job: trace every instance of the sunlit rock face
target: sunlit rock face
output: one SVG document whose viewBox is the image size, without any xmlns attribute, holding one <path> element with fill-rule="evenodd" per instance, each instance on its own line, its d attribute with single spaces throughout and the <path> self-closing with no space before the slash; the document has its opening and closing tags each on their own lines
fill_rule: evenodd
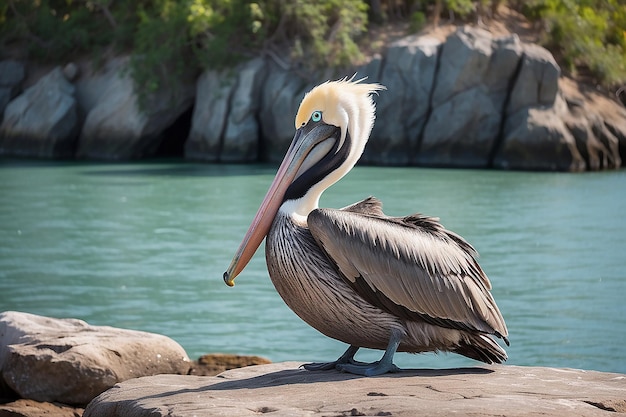
<svg viewBox="0 0 626 417">
<path fill-rule="evenodd" d="M 119 382 L 138 377 L 159 374 L 187 374 L 190 369 L 190 362 L 184 349 L 172 339 L 162 335 L 103 326 L 92 326 L 79 319 L 59 319 L 12 311 L 0 313 L 0 388 L 8 388 L 20 397 L 39 401 L 58 402 L 66 404 L 85 405 L 95 397 Z"/>
<path fill-rule="evenodd" d="M 61 67 L 56 67 L 32 86 L 7 104 L 0 129 L 0 154 L 45 158 L 66 157 L 73 155 L 79 125 L 78 120 L 77 102 L 75 96 L 75 86 L 65 78 Z"/>
<path fill-rule="evenodd" d="M 521 42 L 517 35 L 496 36 L 482 29 L 468 26 L 459 28 L 444 39 L 413 35 L 394 41 L 359 67 L 338 69 L 326 68 L 312 72 L 271 54 L 249 60 L 229 69 L 208 69 L 200 74 L 187 74 L 147 95 L 142 106 L 128 68 L 129 56 L 115 57 L 97 67 L 89 63 L 74 64 L 71 79 L 58 67 L 20 95 L 20 67 L 0 61 L 0 105 L 7 101 L 0 133 L 0 154 L 47 158 L 72 157 L 87 159 L 123 160 L 164 156 L 162 144 L 176 144 L 177 157 L 212 162 L 280 162 L 294 134 L 294 117 L 305 92 L 325 80 L 356 76 L 388 87 L 376 96 L 377 120 L 360 163 L 378 165 L 425 166 L 572 171 L 620 168 L 626 151 L 626 108 L 613 101 L 564 77 L 550 52 L 540 46 Z M 192 111 L 188 127 L 177 130 L 178 138 L 164 138 L 170 127 Z M 13 80 L 9 91 L 5 86 L 5 80 Z"/>
<path fill-rule="evenodd" d="M 195 93 L 194 82 L 188 79 L 182 79 L 175 82 L 165 83 L 156 91 L 146 95 L 145 102 L 140 103 L 139 94 L 130 75 L 128 67 L 130 57 L 120 57 L 109 61 L 102 69 L 90 69 L 76 82 L 80 108 L 84 118 L 76 151 L 76 157 L 87 159 L 124 160 L 154 156 L 163 138 L 161 133 L 192 106 Z"/>
</svg>

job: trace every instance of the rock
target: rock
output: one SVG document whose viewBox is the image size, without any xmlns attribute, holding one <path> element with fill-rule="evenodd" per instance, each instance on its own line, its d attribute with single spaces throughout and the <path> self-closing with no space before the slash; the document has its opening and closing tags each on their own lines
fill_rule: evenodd
<svg viewBox="0 0 626 417">
<path fill-rule="evenodd" d="M 4 60 L 0 62 L 0 123 L 2 122 L 5 109 L 10 100 L 12 100 L 20 91 L 21 84 L 25 77 L 25 69 L 23 64 L 14 60 Z"/>
<path fill-rule="evenodd" d="M 560 69 L 553 57 L 551 53 L 541 46 L 534 44 L 523 44 L 523 56 L 520 68 L 512 89 L 507 111 L 508 114 L 513 114 L 526 107 L 545 106 L 552 106 L 555 102 L 559 88 Z"/>
<path fill-rule="evenodd" d="M 269 360 L 258 356 L 251 356 L 217 353 L 202 355 L 198 360 L 193 362 L 190 374 L 202 376 L 209 375 L 211 376 L 216 375 L 227 370 L 256 365 L 267 364 L 272 363 Z"/>
<path fill-rule="evenodd" d="M 230 101 L 236 80 L 233 74 L 226 71 L 207 70 L 201 74 L 197 82 L 195 103 L 192 118 L 192 122 L 189 136 L 185 146 L 185 156 L 189 159 L 218 162 L 221 152 L 223 135 L 227 122 Z"/>
<path fill-rule="evenodd" d="M 507 117 L 502 145 L 495 154 L 492 166 L 502 169 L 529 170 L 560 171 L 581 171 L 585 169 L 585 162 L 576 145 L 576 140 L 564 123 L 564 114 L 568 112 L 563 98 L 558 97 L 554 107 L 526 107 Z"/>
<path fill-rule="evenodd" d="M 259 58 L 250 61 L 233 70 L 223 71 L 207 70 L 200 77 L 197 84 L 196 99 L 189 138 L 185 146 L 185 155 L 190 159 L 229 162 L 250 162 L 257 161 L 259 156 L 259 126 L 257 120 L 257 114 L 260 101 L 260 88 L 265 75 L 265 62 Z"/>
<path fill-rule="evenodd" d="M 560 81 L 561 91 L 569 109 L 569 113 L 564 116 L 563 120 L 575 139 L 579 150 L 586 162 L 586 168 L 590 170 L 609 169 L 616 169 L 622 167 L 622 155 L 626 155 L 626 109 L 617 105 L 612 101 L 590 89 L 580 91 L 579 87 L 566 78 Z"/>
<path fill-rule="evenodd" d="M 237 84 L 230 102 L 230 110 L 224 134 L 224 145 L 221 151 L 220 160 L 224 162 L 251 162 L 258 161 L 259 155 L 259 126 L 256 119 L 260 100 L 261 86 L 266 74 L 266 65 L 262 59 L 254 59 L 241 66 L 237 71 L 238 75 Z"/>
<path fill-rule="evenodd" d="M 162 375 L 135 379 L 121 383 L 94 399 L 85 409 L 84 417 L 101 417 L 180 416 L 187 415 L 210 416 L 236 415 L 240 416 L 270 413 L 277 416 L 314 416 L 379 415 L 408 416 L 423 415 L 436 416 L 461 415 L 484 416 L 502 415 L 513 416 L 562 416 L 566 415 L 601 416 L 610 411 L 626 412 L 626 375 L 568 369 L 495 365 L 468 368 L 436 370 L 432 369 L 411 370 L 369 378 L 331 371 L 311 372 L 299 368 L 300 364 L 291 362 L 250 367 L 225 372 L 216 377 Z"/>
<path fill-rule="evenodd" d="M 510 85 L 522 54 L 522 46 L 517 36 L 494 39 L 490 33 L 480 29 L 464 27 L 448 37 L 441 50 L 441 56 L 432 98 L 432 111 L 424 129 L 421 145 L 415 162 L 420 165 L 431 166 L 483 167 L 489 166 L 492 150 L 498 140 L 504 115 L 504 108 L 508 98 Z"/>
<path fill-rule="evenodd" d="M 264 143 L 262 159 L 271 162 L 281 162 L 295 133 L 294 120 L 301 101 L 305 94 L 312 86 L 293 72 L 281 69 L 273 64 L 269 64 L 268 75 L 262 89 L 260 113 L 261 129 Z"/>
<path fill-rule="evenodd" d="M 78 75 L 79 71 L 78 67 L 75 63 L 71 62 L 70 62 L 63 67 L 63 73 L 65 77 L 68 81 L 74 81 Z"/>
<path fill-rule="evenodd" d="M 41 402 L 25 399 L 20 399 L 16 401 L 4 404 L 0 404 L 0 417 L 81 417 L 85 409 L 60 404 Z"/>
<path fill-rule="evenodd" d="M 78 118 L 74 87 L 64 76 L 60 66 L 50 72 L 22 94 L 10 102 L 5 109 L 3 122 L 0 128 L 0 154 L 49 158 L 73 156 L 78 126 Z"/>
<path fill-rule="evenodd" d="M 84 74 L 77 83 L 78 93 L 81 104 L 81 108 L 86 116 L 80 135 L 77 156 L 83 158 L 114 160 L 119 160 L 153 156 L 162 140 L 161 133 L 192 105 L 194 94 L 193 85 L 180 81 L 164 85 L 156 92 L 148 96 L 142 109 L 139 105 L 139 98 L 127 68 L 129 57 L 112 59 L 101 71 Z"/>
<path fill-rule="evenodd" d="M 379 77 L 369 77 L 387 86 L 387 91 L 381 92 L 376 99 L 378 122 L 374 126 L 363 160 L 369 163 L 389 165 L 405 165 L 410 164 L 418 151 L 419 137 L 429 111 L 429 98 L 434 79 L 436 69 L 437 53 L 441 46 L 441 42 L 433 38 L 416 36 L 410 36 L 392 43 L 386 52 L 385 64 Z"/>
<path fill-rule="evenodd" d="M 148 375 L 168 373 L 187 374 L 190 368 L 189 360 L 183 348 L 173 340 L 162 335 L 103 326 L 92 326 L 78 319 L 56 319 L 25 313 L 8 311 L 0 314 L 0 371 L 3 382 L 21 397 L 41 401 L 56 401 L 67 404 L 83 405 L 99 394 L 121 381 Z"/>
</svg>

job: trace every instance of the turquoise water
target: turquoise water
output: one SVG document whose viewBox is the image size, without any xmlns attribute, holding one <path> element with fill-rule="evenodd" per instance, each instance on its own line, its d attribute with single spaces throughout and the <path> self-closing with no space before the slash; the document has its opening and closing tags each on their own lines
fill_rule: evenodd
<svg viewBox="0 0 626 417">
<path fill-rule="evenodd" d="M 317 361 L 336 359 L 346 347 L 306 326 L 285 306 L 269 282 L 261 249 L 231 289 L 225 286 L 221 278 L 275 172 L 276 167 L 172 163 L 100 164 L 24 162 L 0 161 L 0 308 L 58 317 L 77 317 L 96 325 L 108 325 L 161 333 L 178 341 L 192 358 L 213 351 L 263 355 L 274 361 L 294 360 Z M 481 254 L 480 262 L 493 283 L 493 293 L 509 327 L 511 346 L 507 349 L 511 364 L 568 367 L 626 373 L 626 171 L 580 174 L 365 167 L 358 167 L 322 196 L 322 206 L 341 207 L 373 194 L 384 201 L 386 214 L 401 215 L 418 211 L 440 217 L 443 224 L 467 238 Z M 397 354 L 396 364 L 406 367 L 448 367 L 479 364 L 454 354 L 424 355 Z M 374 361 L 381 352 L 366 351 L 358 358 Z"/>
</svg>

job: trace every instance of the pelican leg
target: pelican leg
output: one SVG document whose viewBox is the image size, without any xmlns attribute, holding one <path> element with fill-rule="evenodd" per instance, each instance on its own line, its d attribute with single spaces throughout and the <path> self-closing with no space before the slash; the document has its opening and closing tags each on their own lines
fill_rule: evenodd
<svg viewBox="0 0 626 417">
<path fill-rule="evenodd" d="M 341 363 L 336 365 L 336 369 L 340 371 L 359 375 L 370 376 L 380 375 L 389 372 L 399 372 L 400 370 L 393 362 L 393 358 L 398 348 L 401 341 L 400 335 L 395 332 L 392 332 L 387 348 L 382 358 L 378 361 L 371 363 L 355 363 L 351 362 L 347 363 Z"/>
<path fill-rule="evenodd" d="M 335 362 L 317 363 L 303 364 L 304 369 L 311 371 L 326 370 L 336 369 L 338 365 L 345 364 L 358 364 L 359 362 L 354 361 L 354 355 L 358 352 L 359 347 L 351 345 Z"/>
</svg>

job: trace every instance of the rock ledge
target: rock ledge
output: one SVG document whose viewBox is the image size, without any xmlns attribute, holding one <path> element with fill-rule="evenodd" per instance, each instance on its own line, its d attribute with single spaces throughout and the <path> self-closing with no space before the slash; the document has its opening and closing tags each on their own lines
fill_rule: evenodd
<svg viewBox="0 0 626 417">
<path fill-rule="evenodd" d="M 540 415 L 547 416 L 600 416 L 626 412 L 626 375 L 569 369 L 511 366 L 501 365 L 439 370 L 427 369 L 407 370 L 397 374 L 368 378 L 335 372 L 311 372 L 299 369 L 300 363 L 287 362 L 231 370 L 214 377 L 162 375 L 132 379 L 116 385 L 93 400 L 86 408 L 84 417 L 193 416 L 255 415 L 269 413 L 273 416 L 339 416 L 354 415 L 381 416 L 413 416 L 417 415 L 444 416 L 453 414 L 479 416 L 495 415 L 522 416 Z"/>
</svg>

